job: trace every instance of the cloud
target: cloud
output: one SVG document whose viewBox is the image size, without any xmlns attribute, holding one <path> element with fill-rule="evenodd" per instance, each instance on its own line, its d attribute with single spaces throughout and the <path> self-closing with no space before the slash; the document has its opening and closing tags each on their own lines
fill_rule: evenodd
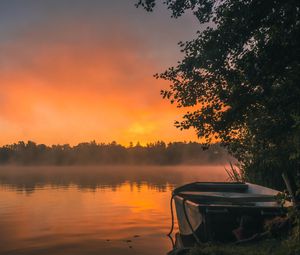
<svg viewBox="0 0 300 255">
<path fill-rule="evenodd" d="M 0 82 L 1 86 L 0 97 L 0 120 L 2 132 L 0 143 L 9 143 L 28 139 L 48 143 L 75 143 L 85 140 L 92 140 L 107 141 L 116 140 L 126 143 L 133 141 L 149 142 L 161 139 L 172 140 L 179 133 L 172 125 L 178 110 L 162 100 L 159 94 L 160 89 L 167 83 L 155 80 L 152 75 L 160 66 L 159 60 L 151 52 L 155 52 L 155 48 L 149 48 L 148 42 L 133 31 L 126 25 L 111 22 L 109 26 L 105 24 L 100 25 L 92 21 L 72 20 L 56 19 L 58 20 L 45 20 L 38 24 L 24 27 L 15 34 L 13 40 L 0 43 Z M 194 138 L 190 133 L 185 137 Z"/>
</svg>

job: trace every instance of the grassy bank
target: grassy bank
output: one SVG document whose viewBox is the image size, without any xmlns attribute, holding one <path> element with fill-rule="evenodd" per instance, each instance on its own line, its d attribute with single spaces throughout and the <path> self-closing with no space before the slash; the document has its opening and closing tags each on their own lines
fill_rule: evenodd
<svg viewBox="0 0 300 255">
<path fill-rule="evenodd" d="M 194 248 L 190 251 L 189 255 L 300 255 L 300 245 L 299 241 L 293 240 L 285 240 L 270 239 L 253 244 L 241 245 L 243 246 L 231 245 L 217 244 L 209 245 L 209 244 Z"/>
<path fill-rule="evenodd" d="M 196 247 L 190 250 L 189 255 L 300 255 L 300 214 L 298 210 L 292 209 L 289 215 L 290 224 L 290 228 L 286 231 L 274 233 L 273 234 L 271 230 L 269 237 L 262 240 L 256 241 L 251 243 L 243 244 L 235 245 L 237 244 L 204 244 L 199 247 Z"/>
</svg>

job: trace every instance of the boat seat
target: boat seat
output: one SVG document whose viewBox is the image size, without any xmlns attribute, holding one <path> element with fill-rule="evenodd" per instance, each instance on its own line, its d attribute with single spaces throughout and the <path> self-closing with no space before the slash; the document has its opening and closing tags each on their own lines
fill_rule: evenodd
<svg viewBox="0 0 300 255">
<path fill-rule="evenodd" d="M 232 182 L 232 183 L 221 182 L 215 183 L 217 182 L 194 182 L 196 183 L 191 183 L 180 187 L 174 190 L 175 193 L 185 191 L 199 191 L 206 192 L 204 191 L 229 192 L 246 192 L 248 189 L 248 185 L 249 184 Z"/>
<path fill-rule="evenodd" d="M 178 194 L 178 195 L 183 197 L 186 199 L 190 199 L 193 201 L 197 200 L 199 203 L 203 202 L 207 203 L 208 202 L 212 203 L 219 202 L 235 203 L 248 202 L 276 202 L 277 200 L 276 196 L 272 195 L 256 194 L 248 193 L 226 192 L 213 192 L 191 191 L 183 191 L 179 193 Z"/>
</svg>

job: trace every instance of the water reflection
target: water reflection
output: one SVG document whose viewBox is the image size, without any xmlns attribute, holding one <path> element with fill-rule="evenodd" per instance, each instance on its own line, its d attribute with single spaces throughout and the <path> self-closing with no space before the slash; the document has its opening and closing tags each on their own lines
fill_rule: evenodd
<svg viewBox="0 0 300 255">
<path fill-rule="evenodd" d="M 207 181 L 219 180 L 224 177 L 224 166 L 171 166 L 167 167 L 155 166 L 129 166 L 119 167 L 115 166 L 97 167 L 10 167 L 0 167 L 0 185 L 9 187 L 18 190 L 24 190 L 29 193 L 33 192 L 35 189 L 40 188 L 46 185 L 53 187 L 67 188 L 71 185 L 75 185 L 79 188 L 92 190 L 109 188 L 114 191 L 126 183 L 139 188 L 143 185 L 147 185 L 148 188 L 160 191 L 166 191 L 168 185 L 175 186 L 187 182 L 198 180 Z"/>
<path fill-rule="evenodd" d="M 165 235 L 168 231 L 170 223 L 169 205 L 170 193 L 174 186 L 196 180 L 224 180 L 225 177 L 223 167 L 190 167 L 53 167 L 40 167 L 36 168 L 24 167 L 0 167 L 0 254 L 125 254 L 164 254 L 173 247 Z"/>
</svg>

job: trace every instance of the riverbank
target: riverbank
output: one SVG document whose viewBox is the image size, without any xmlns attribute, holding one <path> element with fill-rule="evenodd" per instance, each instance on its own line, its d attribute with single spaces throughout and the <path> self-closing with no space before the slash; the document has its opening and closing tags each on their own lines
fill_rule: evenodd
<svg viewBox="0 0 300 255">
<path fill-rule="evenodd" d="M 284 231 L 275 235 L 270 232 L 270 234 L 267 238 L 249 243 L 241 244 L 237 245 L 229 244 L 204 244 L 200 246 L 193 248 L 189 251 L 188 255 L 300 255 L 300 213 L 296 210 L 292 210 L 289 217 L 290 223 L 290 227 L 288 231 Z"/>
<path fill-rule="evenodd" d="M 209 244 L 198 247 L 193 248 L 187 255 L 296 255 L 300 254 L 300 245 L 299 241 L 287 239 L 283 240 L 273 239 L 269 239 L 253 244 L 249 244 L 240 246 L 234 245 L 229 245 L 219 244 L 209 245 Z"/>
</svg>

